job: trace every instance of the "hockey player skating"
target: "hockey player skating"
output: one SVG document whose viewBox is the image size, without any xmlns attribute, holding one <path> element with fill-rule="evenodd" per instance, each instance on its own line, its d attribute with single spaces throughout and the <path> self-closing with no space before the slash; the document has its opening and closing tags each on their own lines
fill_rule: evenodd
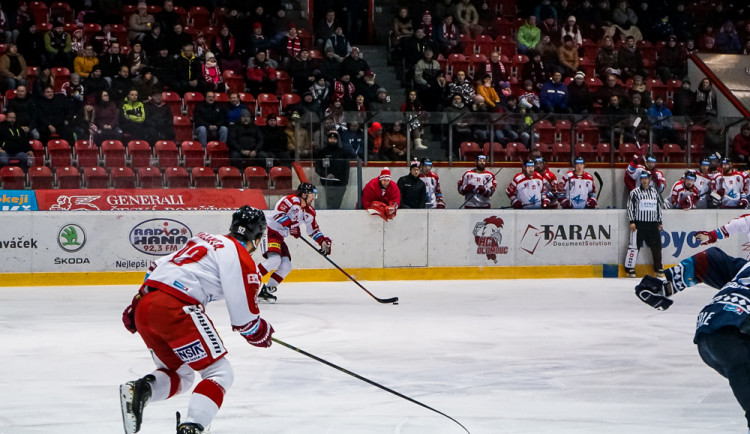
<svg viewBox="0 0 750 434">
<path fill-rule="evenodd" d="M 485 169 L 487 157 L 484 155 L 478 155 L 475 162 L 475 168 L 465 172 L 459 180 L 457 185 L 458 193 L 464 196 L 465 200 L 464 207 L 469 209 L 484 208 L 491 208 L 490 198 L 494 193 L 497 187 L 495 176 L 490 172 Z"/>
<path fill-rule="evenodd" d="M 266 230 L 266 220 L 263 212 L 248 206 L 243 206 L 233 214 L 228 236 L 201 233 L 190 239 L 182 250 L 156 260 L 140 290 L 123 314 L 123 321 L 127 329 L 133 333 L 138 332 L 151 353 L 157 369 L 140 379 L 122 384 L 120 390 L 123 423 L 126 434 L 136 433 L 140 430 L 145 406 L 150 402 L 165 400 L 188 390 L 193 384 L 195 370 L 202 378 L 191 395 L 185 420 L 180 422 L 179 412 L 177 434 L 200 434 L 208 427 L 221 406 L 225 394 L 233 383 L 233 370 L 226 357 L 227 351 L 217 331 L 204 311 L 204 306 L 211 301 L 225 299 L 232 329 L 239 332 L 251 344 L 258 347 L 270 347 L 273 327 L 260 317 L 256 299 L 260 285 L 260 276 L 251 255 L 258 247 Z"/>
<path fill-rule="evenodd" d="M 734 170 L 730 159 L 724 158 L 721 162 L 721 174 L 715 178 L 713 190 L 717 194 L 712 194 L 709 200 L 713 200 L 713 207 L 735 209 L 746 209 L 748 204 L 746 186 L 746 175 L 742 172 Z"/>
<path fill-rule="evenodd" d="M 506 189 L 506 193 L 510 200 L 512 207 L 518 209 L 533 209 L 546 208 L 549 204 L 549 199 L 547 195 L 543 177 L 535 170 L 535 162 L 532 160 L 527 160 L 523 165 L 523 170 L 514 176 Z"/>
<path fill-rule="evenodd" d="M 750 263 L 745 259 L 730 256 L 715 246 L 681 261 L 677 266 L 665 270 L 666 281 L 646 275 L 635 289 L 636 295 L 643 301 L 658 310 L 667 310 L 673 302 L 671 296 L 688 287 L 703 283 L 720 290 L 698 315 L 694 342 L 703 361 L 728 380 L 735 397 L 745 412 L 745 417 L 750 431 Z M 745 232 L 750 238 L 750 214 L 735 219 L 715 230 L 698 232 L 695 237 L 702 241 L 702 245 L 710 244 L 734 234 Z"/>
<path fill-rule="evenodd" d="M 700 198 L 700 191 L 698 187 L 695 183 L 697 179 L 696 173 L 692 170 L 687 170 L 681 179 L 674 184 L 669 198 L 671 207 L 676 209 L 681 208 L 685 210 L 689 210 L 695 208 Z"/>
<path fill-rule="evenodd" d="M 581 157 L 576 157 L 574 161 L 575 169 L 567 172 L 562 178 L 560 182 L 560 186 L 558 190 L 559 200 L 563 208 L 582 209 L 594 209 L 598 207 L 596 192 L 593 175 L 585 171 L 585 160 Z"/>
<path fill-rule="evenodd" d="M 269 279 L 268 283 L 263 285 L 258 297 L 270 303 L 276 302 L 277 298 L 274 294 L 278 286 L 292 269 L 290 252 L 285 240 L 286 236 L 301 237 L 301 226 L 306 226 L 307 234 L 321 247 L 321 252 L 327 255 L 331 253 L 332 241 L 321 232 L 316 219 L 316 212 L 313 207 L 313 203 L 317 196 L 317 190 L 313 184 L 307 183 L 301 183 L 297 189 L 297 193 L 286 196 L 277 202 L 272 213 L 267 218 L 268 228 L 267 249 L 263 256 L 267 259 L 258 266 L 260 273 L 264 276 L 274 270 Z"/>
<path fill-rule="evenodd" d="M 432 171 L 433 165 L 432 161 L 427 158 L 422 158 L 421 163 L 421 171 L 419 176 L 425 184 L 427 192 L 427 197 L 426 208 L 435 209 L 445 209 L 445 204 L 441 190 L 439 177 L 436 173 Z"/>
</svg>

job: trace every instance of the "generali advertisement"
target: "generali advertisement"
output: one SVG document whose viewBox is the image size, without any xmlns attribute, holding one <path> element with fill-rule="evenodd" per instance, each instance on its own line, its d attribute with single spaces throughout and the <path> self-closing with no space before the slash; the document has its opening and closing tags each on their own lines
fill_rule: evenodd
<svg viewBox="0 0 750 434">
<path fill-rule="evenodd" d="M 232 210 L 246 204 L 262 209 L 267 209 L 267 204 L 261 190 L 214 189 L 142 189 L 132 190 L 128 189 L 79 189 L 75 190 L 36 190 L 36 202 L 39 210 L 59 211 L 142 210 Z"/>
</svg>

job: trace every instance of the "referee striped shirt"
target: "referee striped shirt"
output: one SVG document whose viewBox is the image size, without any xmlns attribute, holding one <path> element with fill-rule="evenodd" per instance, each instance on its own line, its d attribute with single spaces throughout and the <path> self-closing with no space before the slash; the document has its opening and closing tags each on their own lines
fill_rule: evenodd
<svg viewBox="0 0 750 434">
<path fill-rule="evenodd" d="M 657 191 L 652 187 L 643 190 L 640 186 L 630 192 L 627 207 L 627 214 L 630 222 L 662 222 L 662 209 L 660 205 L 663 199 L 659 195 Z"/>
</svg>

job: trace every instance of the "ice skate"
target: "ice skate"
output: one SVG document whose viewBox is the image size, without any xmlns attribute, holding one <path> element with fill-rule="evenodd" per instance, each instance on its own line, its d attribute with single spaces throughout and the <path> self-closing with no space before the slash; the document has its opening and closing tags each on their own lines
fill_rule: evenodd
<svg viewBox="0 0 750 434">
<path fill-rule="evenodd" d="M 267 303 L 272 304 L 276 302 L 277 298 L 272 293 L 276 292 L 277 286 L 271 286 L 264 284 L 260 291 L 258 295 L 259 300 Z"/>
<path fill-rule="evenodd" d="M 120 398 L 124 429 L 126 434 L 133 434 L 138 432 L 141 426 L 144 408 L 150 399 L 152 394 L 151 387 L 149 383 L 155 381 L 154 375 L 148 375 L 136 381 L 130 381 L 120 385 Z"/>
<path fill-rule="evenodd" d="M 208 430 L 205 430 L 203 426 L 197 423 L 190 422 L 180 423 L 180 419 L 181 417 L 179 412 L 176 413 L 177 423 L 177 434 L 208 434 Z"/>
</svg>

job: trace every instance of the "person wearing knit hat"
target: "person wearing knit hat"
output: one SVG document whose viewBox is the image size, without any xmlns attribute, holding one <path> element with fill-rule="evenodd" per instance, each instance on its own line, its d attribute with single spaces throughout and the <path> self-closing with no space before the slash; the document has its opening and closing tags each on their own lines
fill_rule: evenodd
<svg viewBox="0 0 750 434">
<path fill-rule="evenodd" d="M 390 169 L 384 167 L 381 171 L 379 176 L 369 181 L 365 186 L 362 192 L 361 204 L 363 209 L 367 209 L 370 214 L 381 216 L 386 221 L 394 218 L 401 203 L 401 195 L 398 186 L 392 181 Z"/>
<path fill-rule="evenodd" d="M 427 193 L 425 183 L 421 181 L 419 176 L 420 172 L 420 162 L 416 158 L 409 163 L 409 173 L 398 179 L 397 184 L 401 197 L 401 208 L 421 209 L 425 208 Z"/>
</svg>

